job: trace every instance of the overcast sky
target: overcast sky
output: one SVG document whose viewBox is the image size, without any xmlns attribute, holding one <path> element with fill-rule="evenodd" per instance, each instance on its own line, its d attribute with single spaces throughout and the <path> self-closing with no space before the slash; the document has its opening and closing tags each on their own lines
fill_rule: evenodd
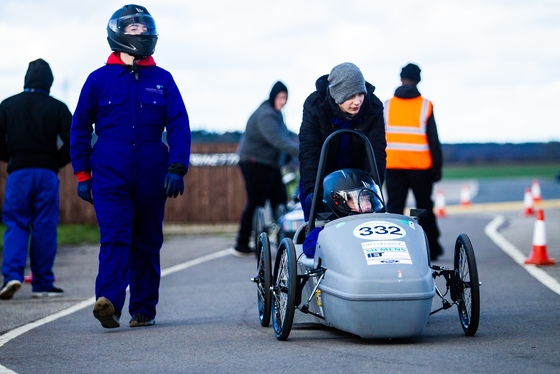
<svg viewBox="0 0 560 374">
<path fill-rule="evenodd" d="M 315 80 L 341 62 L 354 62 L 362 71 L 366 79 L 376 87 L 376 94 L 383 101 L 389 99 L 398 85 L 400 69 L 409 62 L 417 63 L 422 69 L 421 93 L 432 102 L 442 143 L 493 142 L 560 141 L 560 0 L 386 0 L 335 1 L 329 0 L 203 0 L 147 0 L 137 3 L 147 7 L 156 22 L 159 38 L 154 57 L 158 65 L 172 73 L 182 93 L 190 118 L 192 130 L 223 131 L 244 131 L 247 119 L 268 95 L 274 83 L 281 79 L 289 88 L 289 99 L 284 111 L 286 122 L 292 132 L 299 133 L 303 101 L 315 89 Z M 0 100 L 20 92 L 28 64 L 32 59 L 43 58 L 51 65 L 55 78 L 51 94 L 66 103 L 74 111 L 80 90 L 89 73 L 104 64 L 110 52 L 106 37 L 106 26 L 111 14 L 127 2 L 108 0 L 0 0 L 0 34 L 2 38 L 2 55 L 0 59 Z"/>
</svg>

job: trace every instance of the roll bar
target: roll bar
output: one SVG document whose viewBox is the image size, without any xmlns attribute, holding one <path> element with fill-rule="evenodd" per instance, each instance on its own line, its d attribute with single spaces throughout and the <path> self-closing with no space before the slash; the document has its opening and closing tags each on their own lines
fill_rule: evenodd
<svg viewBox="0 0 560 374">
<path fill-rule="evenodd" d="M 371 144 L 368 138 L 361 132 L 351 129 L 341 129 L 334 132 L 328 136 L 323 144 L 321 151 L 314 190 L 314 192 L 306 235 L 315 228 L 316 210 L 318 202 L 320 198 L 326 165 L 328 150 L 335 139 L 343 135 L 351 135 L 360 138 L 364 144 L 366 152 L 374 180 L 378 185 L 381 193 L 382 188 L 375 158 Z"/>
</svg>

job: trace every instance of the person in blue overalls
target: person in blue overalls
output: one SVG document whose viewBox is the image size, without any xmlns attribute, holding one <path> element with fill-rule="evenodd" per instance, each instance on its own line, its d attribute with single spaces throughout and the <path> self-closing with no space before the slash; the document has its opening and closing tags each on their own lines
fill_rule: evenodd
<svg viewBox="0 0 560 374">
<path fill-rule="evenodd" d="M 163 241 L 162 227 L 166 197 L 176 197 L 184 191 L 183 177 L 187 173 L 190 155 L 191 137 L 188 115 L 178 88 L 170 73 L 156 65 L 152 57 L 158 37 L 154 20 L 144 6 L 126 5 L 114 13 L 107 25 L 109 45 L 113 51 L 105 65 L 91 73 L 83 86 L 73 118 L 71 133 L 71 153 L 73 169 L 78 178 L 78 196 L 94 205 L 101 236 L 98 273 L 95 288 L 96 298 L 93 313 L 105 328 L 119 328 L 126 288 L 130 285 L 130 327 L 154 325 L 160 278 L 160 251 Z M 91 143 L 94 123 L 97 140 L 92 148 Z M 168 148 L 161 140 L 166 128 Z"/>
</svg>

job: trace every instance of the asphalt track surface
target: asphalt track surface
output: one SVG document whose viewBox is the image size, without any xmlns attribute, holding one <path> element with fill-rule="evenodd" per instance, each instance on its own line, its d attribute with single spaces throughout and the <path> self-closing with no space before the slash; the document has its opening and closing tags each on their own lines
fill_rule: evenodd
<svg viewBox="0 0 560 374">
<path fill-rule="evenodd" d="M 24 285 L 12 300 L 0 302 L 0 373 L 89 373 L 93 372 L 158 373 L 317 372 L 492 372 L 560 373 L 560 288 L 560 184 L 542 183 L 544 201 L 535 207 L 544 209 L 548 255 L 559 262 L 556 266 L 546 267 L 529 266 L 518 263 L 531 254 L 535 216 L 525 216 L 522 198 L 485 201 L 489 184 L 472 182 L 471 187 L 477 191 L 469 207 L 458 206 L 457 186 L 442 183 L 448 197 L 447 216 L 439 220 L 445 254 L 436 264 L 452 266 L 452 251 L 456 235 L 465 232 L 470 236 L 476 253 L 481 287 L 481 323 L 476 337 L 464 337 L 455 308 L 433 314 L 420 337 L 403 340 L 366 340 L 329 328 L 313 325 L 295 325 L 287 342 L 280 342 L 275 339 L 271 328 L 262 328 L 258 322 L 255 285 L 248 281 L 255 273 L 255 258 L 240 258 L 230 255 L 235 232 L 168 237 L 162 250 L 162 281 L 156 326 L 130 329 L 126 311 L 119 329 L 104 330 L 92 316 L 93 288 L 97 264 L 97 246 L 64 247 L 59 249 L 55 265 L 57 285 L 65 289 L 65 297 L 55 299 L 31 299 L 31 285 Z M 434 298 L 434 309 L 440 306 L 438 299 Z M 500 187 L 498 197 L 506 194 Z"/>
</svg>

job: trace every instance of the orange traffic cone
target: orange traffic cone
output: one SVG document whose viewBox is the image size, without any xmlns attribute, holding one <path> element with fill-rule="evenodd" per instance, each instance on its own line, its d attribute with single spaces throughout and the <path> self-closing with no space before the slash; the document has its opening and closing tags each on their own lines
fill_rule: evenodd
<svg viewBox="0 0 560 374">
<path fill-rule="evenodd" d="M 555 265 L 555 260 L 548 257 L 546 245 L 546 236 L 544 220 L 544 213 L 541 208 L 537 213 L 537 219 L 535 223 L 534 229 L 533 242 L 533 248 L 531 254 L 529 258 L 525 260 L 524 264 L 545 265 Z"/>
<path fill-rule="evenodd" d="M 533 210 L 534 205 L 533 196 L 529 187 L 527 187 L 525 191 L 524 198 L 524 215 L 526 216 L 530 216 L 534 215 L 534 208 Z"/>
<path fill-rule="evenodd" d="M 465 207 L 470 206 L 471 201 L 470 200 L 470 190 L 467 184 L 463 184 L 461 191 L 460 199 L 461 205 Z"/>
<path fill-rule="evenodd" d="M 438 217 L 444 217 L 446 216 L 446 212 L 445 208 L 446 202 L 443 190 L 442 189 L 438 189 L 435 200 L 435 215 Z"/>
<path fill-rule="evenodd" d="M 540 185 L 538 180 L 536 179 L 534 179 L 532 183 L 531 190 L 532 195 L 535 203 L 539 203 L 542 201 Z"/>
</svg>

